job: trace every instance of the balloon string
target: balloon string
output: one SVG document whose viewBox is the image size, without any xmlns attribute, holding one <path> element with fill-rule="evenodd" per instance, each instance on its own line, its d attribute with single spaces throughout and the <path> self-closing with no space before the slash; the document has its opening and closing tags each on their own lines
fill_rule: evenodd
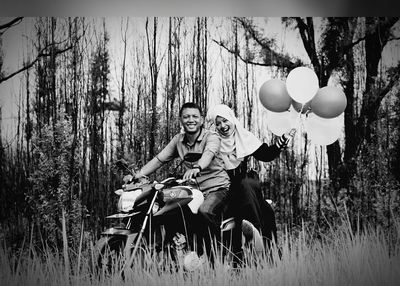
<svg viewBox="0 0 400 286">
<path fill-rule="evenodd" d="M 301 123 L 303 123 L 302 118 L 302 114 L 304 113 L 302 113 L 305 106 L 305 104 L 301 104 L 301 108 L 299 114 L 299 130 L 300 128 L 303 124 Z"/>
<path fill-rule="evenodd" d="M 300 116 L 302 114 L 304 106 L 306 105 L 302 103 L 301 106 L 299 114 Z"/>
<path fill-rule="evenodd" d="M 299 146 L 303 145 L 302 144 L 302 142 L 300 142 L 302 138 L 301 133 L 300 135 L 302 129 L 304 129 L 303 126 L 303 113 L 302 113 L 304 109 L 305 105 L 305 104 L 302 103 L 301 106 L 298 118 L 298 125 L 296 129 L 297 129 L 298 136 Z"/>
</svg>

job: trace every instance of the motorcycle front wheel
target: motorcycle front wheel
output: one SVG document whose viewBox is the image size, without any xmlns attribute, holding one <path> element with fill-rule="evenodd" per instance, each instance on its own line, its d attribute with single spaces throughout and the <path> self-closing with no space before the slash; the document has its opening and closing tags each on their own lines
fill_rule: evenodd
<svg viewBox="0 0 400 286">
<path fill-rule="evenodd" d="M 124 263 L 124 259 L 123 255 L 126 242 L 126 236 L 113 236 L 111 237 L 103 237 L 98 240 L 95 246 L 94 265 L 96 274 L 110 274 L 118 272 L 123 267 Z"/>
<path fill-rule="evenodd" d="M 100 275 L 110 275 L 120 273 L 125 267 L 129 268 L 133 266 L 138 267 L 143 269 L 152 265 L 156 262 L 161 263 L 160 259 L 162 255 L 161 250 L 156 250 L 153 244 L 149 244 L 146 238 L 142 237 L 134 258 L 131 257 L 134 247 L 134 243 L 131 242 L 131 246 L 127 248 L 125 247 L 128 242 L 126 236 L 109 236 L 100 238 L 97 242 L 95 248 L 94 262 L 95 274 Z M 132 263 L 132 266 L 127 264 Z"/>
</svg>

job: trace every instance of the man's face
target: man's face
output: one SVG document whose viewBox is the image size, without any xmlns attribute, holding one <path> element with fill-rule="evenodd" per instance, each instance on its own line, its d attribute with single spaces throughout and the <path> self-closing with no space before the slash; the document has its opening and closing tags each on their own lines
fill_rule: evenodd
<svg viewBox="0 0 400 286">
<path fill-rule="evenodd" d="M 181 123 L 186 133 L 193 134 L 199 131 L 203 123 L 203 118 L 200 113 L 200 111 L 196 108 L 185 108 L 182 110 L 181 119 Z"/>
</svg>

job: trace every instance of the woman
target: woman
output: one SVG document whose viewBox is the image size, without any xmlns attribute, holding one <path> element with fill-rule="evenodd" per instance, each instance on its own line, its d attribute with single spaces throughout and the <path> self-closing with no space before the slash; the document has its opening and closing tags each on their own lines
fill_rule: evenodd
<svg viewBox="0 0 400 286">
<path fill-rule="evenodd" d="M 212 121 L 216 130 L 222 138 L 221 143 L 220 154 L 223 160 L 231 181 L 231 189 L 230 208 L 232 213 L 235 217 L 237 225 L 241 225 L 243 219 L 250 221 L 260 232 L 264 239 L 264 244 L 268 249 L 272 240 L 277 240 L 276 232 L 277 232 L 274 212 L 271 206 L 264 200 L 261 189 L 260 183 L 254 171 L 252 176 L 247 171 L 247 160 L 251 156 L 260 161 L 267 162 L 272 160 L 279 156 L 282 149 L 286 148 L 286 140 L 282 137 L 278 139 L 276 144 L 270 146 L 262 142 L 250 132 L 243 128 L 231 109 L 228 106 L 220 104 L 213 107 L 208 113 L 207 118 Z M 235 255 L 237 264 L 241 262 L 242 255 L 241 242 L 241 230 L 237 227 L 233 234 L 232 249 Z"/>
</svg>

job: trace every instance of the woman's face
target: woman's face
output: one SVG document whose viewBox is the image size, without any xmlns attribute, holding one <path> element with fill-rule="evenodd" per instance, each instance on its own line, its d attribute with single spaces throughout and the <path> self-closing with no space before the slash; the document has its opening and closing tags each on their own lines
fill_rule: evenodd
<svg viewBox="0 0 400 286">
<path fill-rule="evenodd" d="M 215 122 L 218 133 L 223 136 L 229 136 L 233 133 L 235 129 L 235 125 L 234 124 L 223 117 L 219 116 L 217 116 Z"/>
</svg>

